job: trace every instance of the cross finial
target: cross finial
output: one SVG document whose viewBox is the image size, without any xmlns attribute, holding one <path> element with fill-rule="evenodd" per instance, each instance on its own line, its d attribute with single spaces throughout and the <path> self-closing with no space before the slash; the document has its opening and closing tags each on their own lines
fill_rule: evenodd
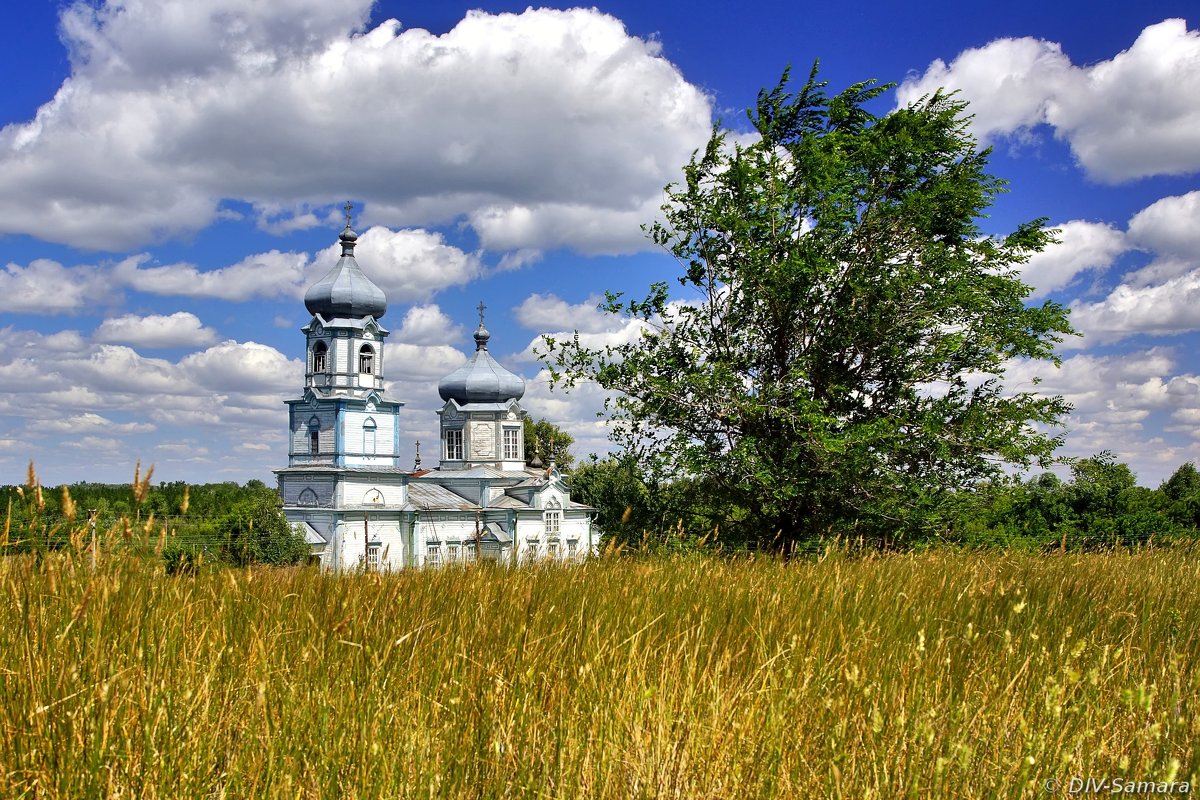
<svg viewBox="0 0 1200 800">
<path fill-rule="evenodd" d="M 484 327 L 484 314 L 486 307 L 482 301 L 477 308 L 479 313 L 480 327 Z"/>
<path fill-rule="evenodd" d="M 346 216 L 346 227 L 349 228 L 351 227 L 351 212 L 353 208 L 353 204 L 351 201 L 347 201 L 344 207 L 345 212 Z"/>
</svg>

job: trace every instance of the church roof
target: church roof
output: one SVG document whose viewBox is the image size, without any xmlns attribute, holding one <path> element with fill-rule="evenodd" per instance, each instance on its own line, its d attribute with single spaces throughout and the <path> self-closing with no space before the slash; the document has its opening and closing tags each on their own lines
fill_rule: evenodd
<svg viewBox="0 0 1200 800">
<path fill-rule="evenodd" d="M 522 479 L 528 476 L 525 471 L 508 471 L 496 469 L 490 466 L 481 465 L 465 469 L 455 470 L 434 470 L 426 480 L 432 479 L 440 481 L 446 480 L 477 479 L 481 478 L 492 479 Z"/>
<path fill-rule="evenodd" d="M 328 540 L 327 536 L 319 531 L 309 521 L 302 521 L 299 523 L 304 534 L 306 543 L 310 545 L 318 545 L 327 544 Z"/>
<path fill-rule="evenodd" d="M 476 343 L 476 352 L 470 361 L 444 378 L 439 384 L 438 391 L 443 400 L 454 400 L 460 404 L 503 404 L 510 400 L 519 400 L 524 394 L 525 384 L 523 379 L 505 368 L 490 355 L 488 348 L 490 333 L 483 325 L 483 304 L 480 308 L 480 324 L 474 335 Z"/>
<path fill-rule="evenodd" d="M 382 290 L 368 278 L 356 262 L 354 251 L 357 235 L 351 228 L 349 215 L 347 211 L 347 224 L 339 238 L 342 245 L 342 255 L 334 267 L 317 283 L 308 289 L 305 296 L 305 305 L 310 313 L 328 318 L 338 317 L 351 318 L 373 317 L 377 319 L 385 315 L 387 307 L 386 298 Z"/>
<path fill-rule="evenodd" d="M 479 508 L 479 506 L 438 484 L 425 482 L 414 482 L 409 484 L 408 491 L 409 503 L 417 510 L 471 510 Z"/>
</svg>

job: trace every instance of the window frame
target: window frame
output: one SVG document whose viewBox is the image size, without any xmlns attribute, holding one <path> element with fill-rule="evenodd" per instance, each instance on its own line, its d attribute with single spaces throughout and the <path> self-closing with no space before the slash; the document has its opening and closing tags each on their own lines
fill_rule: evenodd
<svg viewBox="0 0 1200 800">
<path fill-rule="evenodd" d="M 372 417 L 368 417 L 364 422 L 362 427 L 363 431 L 363 454 L 369 456 L 373 456 L 377 454 L 377 424 Z"/>
<path fill-rule="evenodd" d="M 519 460 L 521 457 L 520 449 L 521 441 L 521 430 L 517 428 L 503 428 L 503 450 L 504 460 Z"/>
<path fill-rule="evenodd" d="M 451 461 L 464 459 L 464 435 L 462 429 L 446 429 L 443 439 L 445 459 Z"/>
</svg>

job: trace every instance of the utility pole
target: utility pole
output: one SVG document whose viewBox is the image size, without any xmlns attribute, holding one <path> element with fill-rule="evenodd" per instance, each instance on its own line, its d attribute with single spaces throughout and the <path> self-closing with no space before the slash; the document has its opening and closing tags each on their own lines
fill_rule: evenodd
<svg viewBox="0 0 1200 800">
<path fill-rule="evenodd" d="M 91 536 L 91 566 L 93 573 L 97 565 L 97 540 L 96 533 L 98 509 L 93 508 L 88 510 Z"/>
<path fill-rule="evenodd" d="M 366 571 L 370 571 L 371 565 L 369 559 L 369 542 L 368 519 L 368 514 L 364 511 L 364 518 L 363 522 L 364 526 L 364 544 L 363 563 Z"/>
<path fill-rule="evenodd" d="M 480 563 L 481 553 L 480 510 L 477 509 L 475 513 L 475 559 L 477 564 Z"/>
</svg>

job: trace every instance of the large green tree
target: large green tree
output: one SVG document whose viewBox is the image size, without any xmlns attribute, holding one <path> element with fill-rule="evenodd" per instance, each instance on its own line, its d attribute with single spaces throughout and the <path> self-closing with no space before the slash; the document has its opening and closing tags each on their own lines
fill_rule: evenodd
<svg viewBox="0 0 1200 800">
<path fill-rule="evenodd" d="M 553 459 L 560 470 L 569 470 L 573 466 L 575 458 L 570 449 L 574 442 L 574 437 L 558 426 L 542 418 L 535 422 L 531 417 L 525 417 L 523 425 L 524 449 L 527 465 L 532 464 L 535 457 L 546 466 Z"/>
<path fill-rule="evenodd" d="M 936 523 L 940 498 L 953 489 L 1001 476 L 1005 463 L 1022 467 L 1049 460 L 1060 441 L 1052 427 L 1070 408 L 1061 398 L 1008 390 L 1002 381 L 1012 359 L 1055 359 L 1054 346 L 1071 331 L 1064 308 L 1052 302 L 1026 305 L 1031 289 L 1020 280 L 1020 266 L 1054 239 L 1039 219 L 1002 236 L 986 235 L 978 223 L 1006 184 L 986 171 L 987 156 L 969 133 L 964 102 L 940 93 L 880 117 L 867 108 L 886 88 L 868 80 L 830 97 L 814 69 L 802 87 L 791 94 L 787 74 L 776 88 L 763 91 L 748 116 L 758 137 L 730 138 L 719 128 L 685 168 L 682 184 L 668 186 L 662 220 L 648 234 L 678 260 L 682 292 L 674 297 L 667 284 L 654 284 L 642 300 L 609 294 L 605 309 L 643 322 L 641 336 L 626 344 L 591 350 L 578 339 L 548 341 L 546 358 L 558 383 L 592 380 L 614 392 L 613 434 L 629 455 L 659 475 L 704 479 L 752 535 L 787 546 L 799 539 L 829 533 L 901 535 Z"/>
</svg>

